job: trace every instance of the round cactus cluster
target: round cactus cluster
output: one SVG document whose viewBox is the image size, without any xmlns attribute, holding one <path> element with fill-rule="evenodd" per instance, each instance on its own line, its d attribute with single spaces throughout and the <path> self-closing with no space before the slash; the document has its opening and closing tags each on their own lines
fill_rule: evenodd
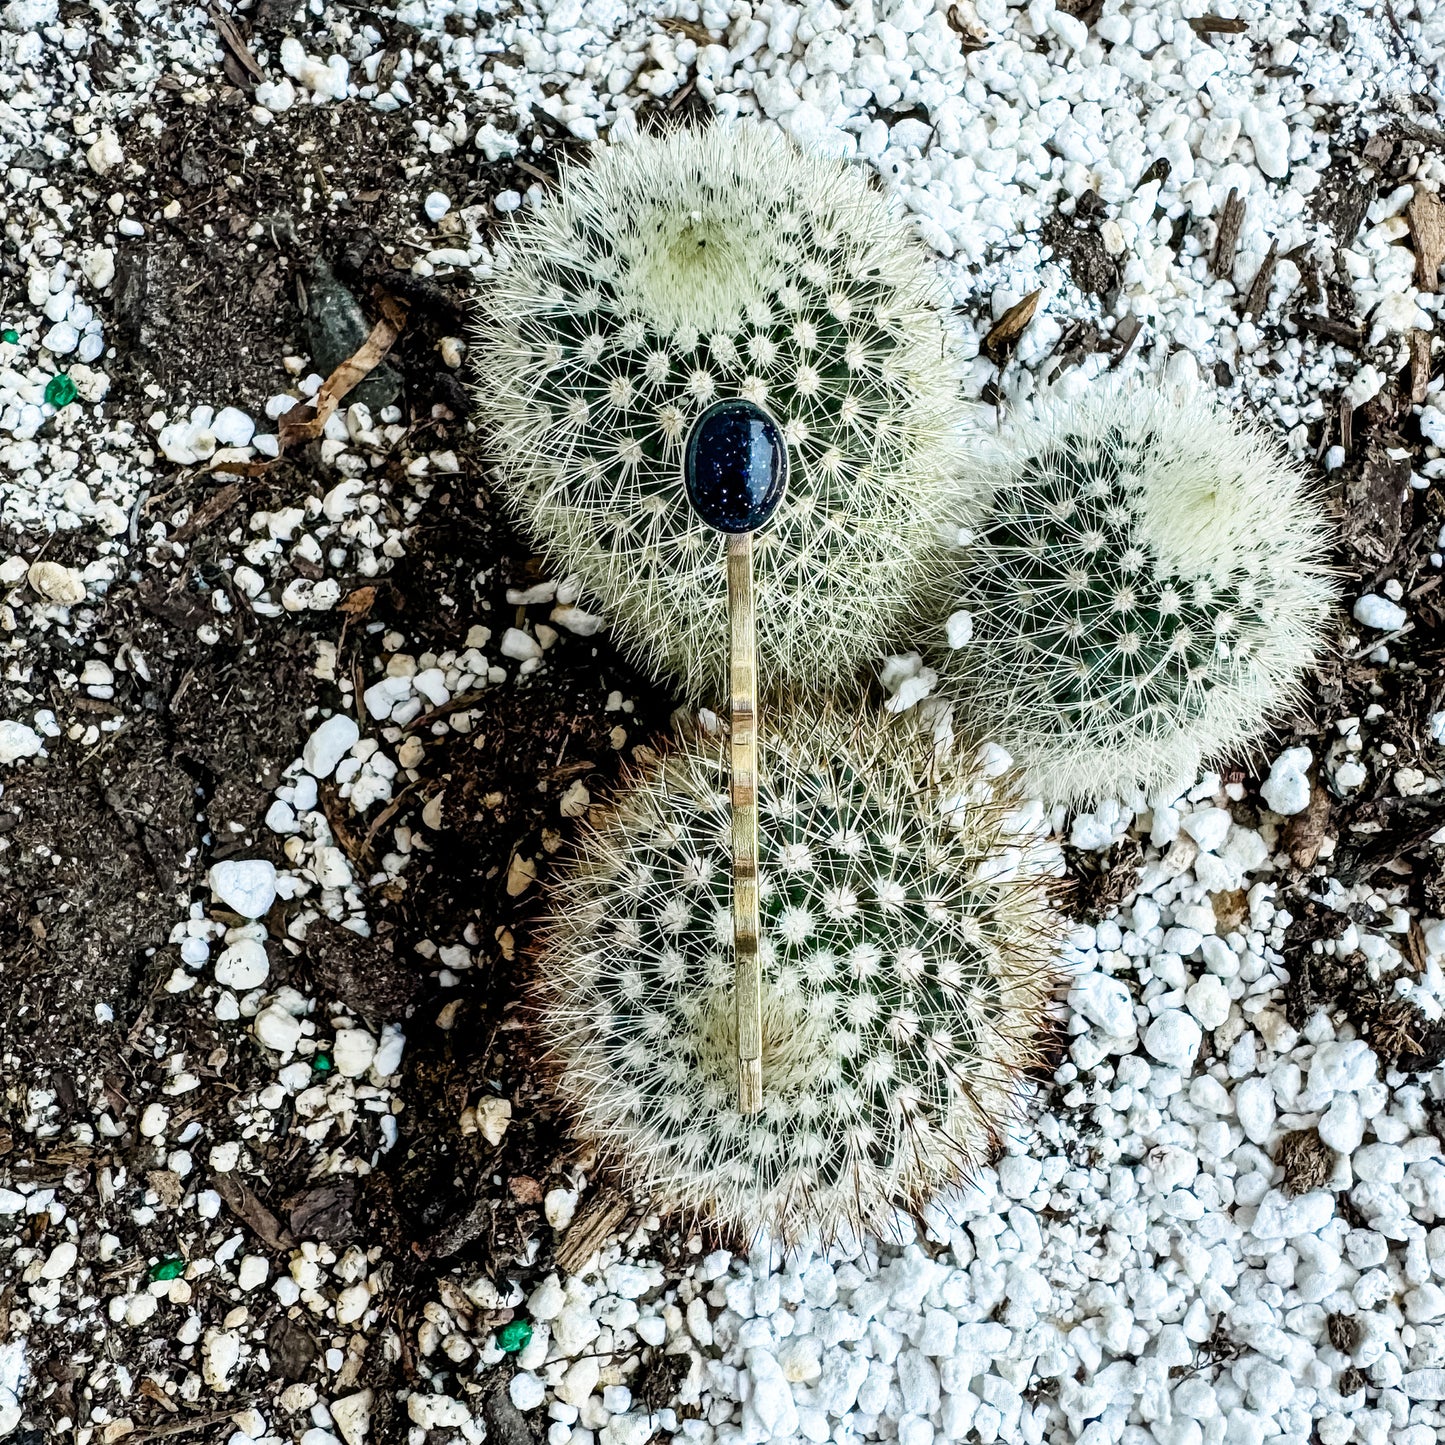
<svg viewBox="0 0 1445 1445">
<path fill-rule="evenodd" d="M 980 441 L 975 455 L 993 477 L 993 501 L 963 539 L 941 587 L 943 623 L 934 656 L 944 687 L 1023 768 L 1026 789 L 1057 802 L 1086 803 L 1107 796 L 1189 786 L 1202 764 L 1256 738 L 1276 711 L 1290 702 L 1319 645 L 1333 590 L 1324 559 L 1328 533 L 1321 507 L 1303 477 L 1258 427 L 1232 419 L 1200 397 L 1181 399 L 1162 391 L 1114 389 L 1065 409 L 1047 409 L 998 444 Z"/>
<path fill-rule="evenodd" d="M 558 1068 L 559 1088 L 586 1136 L 597 1141 L 627 1182 L 651 1194 L 658 1205 L 788 1237 L 884 1225 L 896 1207 L 919 1207 L 935 1189 L 984 1161 L 1017 1109 L 1023 1071 L 1036 1061 L 1048 994 L 1053 931 L 1039 885 L 1011 862 L 1003 808 L 986 780 L 962 765 L 939 762 L 931 737 L 914 728 L 805 712 L 787 714 L 767 741 L 761 784 L 761 954 L 764 975 L 763 1110 L 749 1117 L 738 1112 L 726 749 L 718 739 L 695 733 L 619 796 L 602 824 L 585 832 L 573 865 L 556 883 L 536 959 L 540 1024 Z"/>
<path fill-rule="evenodd" d="M 601 150 L 587 167 L 568 167 L 555 198 L 517 221 L 505 238 L 506 261 L 480 300 L 474 346 L 479 411 L 492 431 L 505 496 L 560 574 L 575 574 L 641 664 L 678 678 L 690 696 L 716 699 L 724 689 L 727 630 L 722 538 L 692 513 L 683 484 L 683 455 L 692 424 L 709 403 L 736 396 L 764 408 L 776 422 L 788 450 L 789 485 L 781 506 L 755 539 L 762 682 L 821 686 L 846 677 L 877 652 L 920 591 L 956 457 L 957 376 L 930 261 L 901 216 L 855 167 L 802 153 L 771 128 L 740 124 L 678 131 Z"/>
</svg>

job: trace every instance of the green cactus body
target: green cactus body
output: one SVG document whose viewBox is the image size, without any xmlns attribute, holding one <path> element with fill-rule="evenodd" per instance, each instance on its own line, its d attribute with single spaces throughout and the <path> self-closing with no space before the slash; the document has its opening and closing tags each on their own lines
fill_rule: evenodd
<svg viewBox="0 0 1445 1445">
<path fill-rule="evenodd" d="M 773 131 L 747 124 L 639 140 L 598 153 L 591 166 L 567 171 L 557 199 L 508 233 L 509 260 L 480 302 L 476 342 L 478 411 L 494 432 L 503 490 L 556 569 L 576 575 L 642 663 L 680 678 L 689 695 L 718 697 L 723 689 L 726 630 L 722 539 L 693 515 L 682 483 L 682 454 L 692 422 L 713 401 L 737 395 L 765 408 L 777 422 L 789 452 L 789 493 L 755 542 L 763 682 L 824 685 L 847 676 L 878 649 L 922 586 L 957 453 L 952 421 L 957 376 L 928 256 L 862 174 L 833 161 L 803 155 Z"/>
<path fill-rule="evenodd" d="M 862 738 L 828 717 L 790 720 L 785 737 L 766 748 L 761 792 L 761 954 L 764 972 L 764 1108 L 748 1118 L 736 1111 L 726 753 L 716 739 L 694 737 L 633 785 L 557 887 L 539 966 L 542 1026 L 560 1062 L 559 1086 L 584 1134 L 606 1147 L 624 1176 L 668 1205 L 788 1236 L 883 1222 L 893 1206 L 915 1204 L 983 1159 L 1016 1109 L 1020 1072 L 1034 1060 L 1045 1003 L 1050 931 L 1036 884 L 987 876 L 1005 843 L 997 806 L 975 801 L 961 827 L 944 819 L 937 786 L 926 782 L 928 741 L 897 727 Z"/>
<path fill-rule="evenodd" d="M 1024 770 L 1026 786 L 1052 800 L 1078 803 L 1133 790 L 1188 786 L 1203 761 L 1259 735 L 1271 712 L 1289 700 L 1317 645 L 1331 590 L 1321 560 L 1326 532 L 1319 506 L 1295 471 L 1265 439 L 1198 401 L 1190 410 L 1162 395 L 1118 393 L 1026 426 L 1001 462 L 992 505 L 948 573 L 945 608 L 971 615 L 973 635 L 960 647 L 934 649 L 940 677 L 978 725 L 1012 752 Z"/>
</svg>

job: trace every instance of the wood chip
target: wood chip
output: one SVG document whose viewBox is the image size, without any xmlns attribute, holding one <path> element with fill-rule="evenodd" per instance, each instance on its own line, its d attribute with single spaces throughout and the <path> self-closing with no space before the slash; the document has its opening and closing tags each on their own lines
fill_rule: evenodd
<svg viewBox="0 0 1445 1445">
<path fill-rule="evenodd" d="M 129 1445 L 138 1445 L 142 1442 L 174 1437 L 203 1430 L 209 1430 L 212 1426 L 226 1422 L 230 1422 L 239 1409 L 243 1408 L 250 1402 L 237 1400 L 228 1410 L 213 1413 L 192 1415 L 183 1419 L 176 1419 L 168 1423 L 144 1428 L 140 1431 L 116 1438 L 122 1439 Z"/>
<path fill-rule="evenodd" d="M 1387 130 L 1376 131 L 1365 143 L 1362 152 L 1364 159 L 1380 167 L 1391 158 L 1398 139 Z"/>
<path fill-rule="evenodd" d="M 1248 291 L 1242 313 L 1246 317 L 1254 317 L 1261 316 L 1266 308 L 1275 269 L 1277 264 L 1279 247 L 1277 238 L 1272 241 L 1269 249 Z"/>
<path fill-rule="evenodd" d="M 1118 348 L 1110 365 L 1111 369 L 1116 368 L 1132 348 L 1142 329 L 1142 323 L 1136 315 L 1130 313 L 1121 319 L 1116 325 L 1113 335 L 1113 341 Z"/>
<path fill-rule="evenodd" d="M 173 542 L 184 543 L 206 530 L 241 500 L 242 489 L 239 484 L 233 483 L 218 488 L 196 508 L 188 519 L 171 534 L 169 540 Z"/>
<path fill-rule="evenodd" d="M 377 588 L 373 585 L 367 585 L 353 590 L 343 601 L 338 604 L 335 610 L 341 612 L 354 620 L 361 620 L 369 615 L 376 600 Z"/>
<path fill-rule="evenodd" d="M 1314 242 L 1305 242 L 1284 253 L 1284 259 L 1291 261 L 1295 264 L 1301 275 L 1301 286 L 1306 302 L 1317 305 L 1323 298 L 1323 291 L 1320 283 L 1319 266 L 1314 254 Z"/>
<path fill-rule="evenodd" d="M 149 1170 L 146 1175 L 147 1184 L 157 1195 L 163 1207 L 169 1210 L 173 1210 L 179 1207 L 182 1197 L 181 1178 L 174 1170 Z"/>
<path fill-rule="evenodd" d="M 620 1230 L 630 1208 L 627 1200 L 614 1192 L 604 1192 L 590 1200 L 571 1224 L 555 1252 L 554 1263 L 565 1274 L 577 1275 Z"/>
<path fill-rule="evenodd" d="M 266 76 L 250 51 L 245 39 L 231 18 L 212 6 L 208 12 L 211 20 L 223 42 L 252 80 L 259 83 L 265 80 Z"/>
<path fill-rule="evenodd" d="M 531 1176 L 520 1175 L 510 1177 L 507 1182 L 509 1191 L 517 1202 L 524 1205 L 542 1205 L 544 1197 L 542 1189 L 538 1181 Z"/>
<path fill-rule="evenodd" d="M 148 1399 L 162 1406 L 169 1414 L 174 1415 L 179 1413 L 179 1406 L 167 1395 L 162 1387 L 151 1377 L 147 1376 L 142 1378 L 137 1387 L 138 1393 Z"/>
<path fill-rule="evenodd" d="M 307 408 L 296 407 L 283 415 L 278 434 L 279 449 L 283 452 L 292 445 L 319 437 L 341 400 L 381 363 L 399 337 L 404 321 L 402 314 L 394 311 L 378 322 L 357 351 L 337 366 L 317 392 L 310 415 L 293 420 L 294 414 Z"/>
<path fill-rule="evenodd" d="M 718 38 L 704 26 L 695 22 L 680 18 L 663 17 L 658 22 L 662 28 L 682 34 L 701 46 L 717 43 Z"/>
<path fill-rule="evenodd" d="M 1431 372 L 1432 333 L 1419 329 L 1412 329 L 1408 334 L 1410 364 L 1410 397 L 1412 405 L 1419 405 L 1425 401 Z"/>
<path fill-rule="evenodd" d="M 353 1178 L 335 1177 L 296 1193 L 285 1202 L 290 1232 L 299 1239 L 310 1238 L 335 1244 L 347 1241 L 357 1233 L 354 1215 L 358 1190 Z"/>
<path fill-rule="evenodd" d="M 1283 840 L 1286 851 L 1297 868 L 1307 871 L 1315 864 L 1328 830 L 1331 813 L 1330 797 L 1324 787 L 1317 780 L 1313 785 L 1308 806 L 1304 812 L 1291 817 L 1284 831 Z"/>
<path fill-rule="evenodd" d="M 1035 314 L 1042 292 L 1041 288 L 1035 290 L 1003 313 L 984 338 L 981 348 L 986 357 L 1002 370 L 1017 347 L 1019 340 Z"/>
<path fill-rule="evenodd" d="M 1363 342 L 1362 331 L 1357 327 L 1327 316 L 1323 317 L 1298 312 L 1293 318 L 1297 325 L 1306 332 L 1319 336 L 1347 349 L 1358 351 Z"/>
<path fill-rule="evenodd" d="M 1237 189 L 1232 187 L 1221 211 L 1215 245 L 1210 260 L 1210 270 L 1217 277 L 1224 278 L 1231 275 L 1240 231 L 1245 216 L 1246 206 Z"/>
<path fill-rule="evenodd" d="M 1171 164 L 1167 157 L 1161 156 L 1151 163 L 1140 176 L 1134 188 L 1135 194 L 1146 185 L 1155 182 L 1162 182 L 1168 179 L 1171 172 Z"/>
<path fill-rule="evenodd" d="M 279 1251 L 293 1249 L 297 1242 L 294 1236 L 282 1227 L 278 1219 L 245 1184 L 230 1173 L 216 1173 L 212 1179 L 212 1186 L 230 1210 L 270 1249 Z"/>
<path fill-rule="evenodd" d="M 1214 34 L 1236 34 L 1245 33 L 1248 29 L 1248 22 L 1241 18 L 1214 16 L 1191 17 L 1187 23 L 1196 34 L 1205 37 Z"/>
<path fill-rule="evenodd" d="M 986 48 L 988 41 L 987 32 L 980 20 L 970 0 L 960 0 L 951 5 L 946 15 L 948 26 L 960 37 L 960 47 L 964 54 Z"/>
<path fill-rule="evenodd" d="M 1415 254 L 1415 282 L 1420 290 L 1433 293 L 1438 290 L 1438 274 L 1441 263 L 1445 258 L 1445 206 L 1437 196 L 1418 185 L 1405 211 Z"/>
<path fill-rule="evenodd" d="M 1241 889 L 1220 891 L 1213 895 L 1213 904 L 1218 929 L 1221 935 L 1240 930 L 1250 914 L 1247 890 Z"/>
</svg>

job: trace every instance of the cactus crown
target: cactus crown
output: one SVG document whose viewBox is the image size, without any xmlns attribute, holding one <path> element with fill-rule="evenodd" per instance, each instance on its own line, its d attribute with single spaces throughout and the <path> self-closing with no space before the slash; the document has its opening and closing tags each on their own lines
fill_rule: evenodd
<svg viewBox="0 0 1445 1445">
<path fill-rule="evenodd" d="M 697 733 L 630 785 L 601 825 L 585 835 L 572 868 L 557 882 L 537 959 L 540 1023 L 558 1064 L 560 1089 L 585 1135 L 602 1145 L 627 1181 L 652 1193 L 660 1205 L 706 1215 L 750 1233 L 760 1227 L 788 1237 L 884 1224 L 894 1206 L 913 1205 L 983 1160 L 1017 1107 L 1021 1071 L 1034 1062 L 1048 990 L 1047 960 L 1052 934 L 1038 887 L 999 861 L 1009 840 L 988 783 L 958 764 L 935 765 L 932 742 L 915 728 L 845 721 L 828 712 L 789 715 L 764 749 L 761 785 L 761 956 L 764 974 L 764 1108 L 751 1118 L 737 1112 L 726 753 L 721 741 Z"/>
<path fill-rule="evenodd" d="M 1163 393 L 1120 390 L 1066 411 L 1049 410 L 993 452 L 998 484 L 992 505 L 950 573 L 946 607 L 973 615 L 973 637 L 959 648 L 938 648 L 938 668 L 987 731 L 1016 755 L 1029 788 L 1058 801 L 1082 802 L 1132 789 L 1188 786 L 1203 760 L 1258 735 L 1271 712 L 1290 700 L 1319 642 L 1332 591 L 1322 559 L 1328 534 L 1317 499 L 1275 443 L 1197 398 L 1186 404 Z"/>
<path fill-rule="evenodd" d="M 642 664 L 677 676 L 692 697 L 722 692 L 726 635 L 723 541 L 691 513 L 682 482 L 682 452 L 694 419 L 711 401 L 740 395 L 775 417 L 789 452 L 789 494 L 756 541 L 761 676 L 766 683 L 828 684 L 857 670 L 920 588 L 957 450 L 951 419 L 958 383 L 928 258 L 903 221 L 857 169 L 799 152 L 773 129 L 740 124 L 645 138 L 598 152 L 588 168 L 568 168 L 553 202 L 514 224 L 507 237 L 510 260 L 481 299 L 476 330 L 477 404 L 494 432 L 503 491 L 558 570 L 577 574 Z"/>
</svg>

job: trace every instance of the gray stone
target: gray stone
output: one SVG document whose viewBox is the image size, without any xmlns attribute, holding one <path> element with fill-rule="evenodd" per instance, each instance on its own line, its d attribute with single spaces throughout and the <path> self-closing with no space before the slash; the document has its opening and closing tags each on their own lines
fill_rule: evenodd
<svg viewBox="0 0 1445 1445">
<path fill-rule="evenodd" d="M 306 331 L 313 369 L 324 378 L 359 349 L 372 328 L 353 293 L 338 280 L 328 262 L 317 257 L 306 279 L 307 301 Z M 347 404 L 360 402 L 375 411 L 396 401 L 402 392 L 401 375 L 387 362 L 383 362 L 347 395 Z"/>
</svg>

